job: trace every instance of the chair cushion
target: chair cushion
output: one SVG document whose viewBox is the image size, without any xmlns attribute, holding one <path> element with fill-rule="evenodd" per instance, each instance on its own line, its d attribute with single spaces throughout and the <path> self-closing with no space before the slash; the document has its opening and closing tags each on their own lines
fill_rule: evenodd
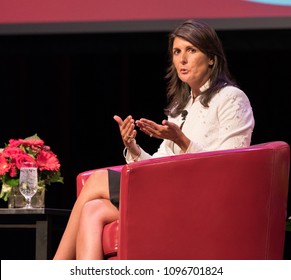
<svg viewBox="0 0 291 280">
<path fill-rule="evenodd" d="M 119 220 L 117 220 L 105 226 L 103 232 L 103 244 L 104 258 L 107 259 L 117 259 L 118 243 L 119 222 Z"/>
</svg>

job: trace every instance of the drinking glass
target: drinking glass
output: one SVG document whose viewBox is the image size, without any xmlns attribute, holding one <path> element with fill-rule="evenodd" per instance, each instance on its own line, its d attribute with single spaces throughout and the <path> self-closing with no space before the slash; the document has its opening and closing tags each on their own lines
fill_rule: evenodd
<svg viewBox="0 0 291 280">
<path fill-rule="evenodd" d="M 22 208 L 28 209 L 32 209 L 31 202 L 31 198 L 36 194 L 38 187 L 38 180 L 37 167 L 30 163 L 26 163 L 20 168 L 19 189 L 20 193 L 24 196 L 26 201 L 26 205 Z"/>
</svg>

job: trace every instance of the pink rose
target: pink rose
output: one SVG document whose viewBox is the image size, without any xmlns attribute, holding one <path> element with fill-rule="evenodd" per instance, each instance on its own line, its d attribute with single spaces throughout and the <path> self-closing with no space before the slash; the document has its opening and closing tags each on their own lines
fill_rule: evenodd
<svg viewBox="0 0 291 280">
<path fill-rule="evenodd" d="M 5 175 L 5 173 L 9 171 L 10 167 L 9 161 L 8 163 L 6 159 L 6 157 L 5 159 L 2 155 L 0 158 L 0 175 Z"/>
<path fill-rule="evenodd" d="M 45 170 L 58 171 L 60 167 L 60 164 L 58 160 L 56 155 L 53 152 L 49 151 L 42 150 L 37 156 L 36 160 L 39 170 Z"/>
<path fill-rule="evenodd" d="M 13 178 L 14 177 L 18 176 L 18 174 L 17 169 L 15 164 L 10 164 L 9 176 Z"/>
<path fill-rule="evenodd" d="M 24 153 L 23 152 L 23 150 L 21 148 L 8 146 L 3 150 L 2 155 L 7 158 L 14 158 L 16 155 Z"/>
<path fill-rule="evenodd" d="M 32 163 L 34 165 L 36 164 L 35 159 L 31 156 L 23 152 L 23 153 L 18 154 L 14 156 L 13 161 L 12 161 L 18 169 L 19 169 L 24 166 L 24 163 L 27 162 Z"/>
<path fill-rule="evenodd" d="M 27 146 L 38 146 L 42 147 L 44 145 L 44 141 L 40 139 L 32 139 L 24 140 L 26 139 L 22 140 L 21 138 L 21 144 Z"/>
<path fill-rule="evenodd" d="M 44 145 L 44 141 L 40 139 L 20 139 L 16 140 L 14 139 L 10 139 L 9 142 L 9 146 L 14 147 L 16 147 L 20 145 L 29 146 L 40 146 L 40 147 Z"/>
</svg>

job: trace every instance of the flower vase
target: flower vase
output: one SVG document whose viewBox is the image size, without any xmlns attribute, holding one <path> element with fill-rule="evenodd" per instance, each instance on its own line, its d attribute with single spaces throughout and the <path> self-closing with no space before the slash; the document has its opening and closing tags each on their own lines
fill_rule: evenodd
<svg viewBox="0 0 291 280">
<path fill-rule="evenodd" d="M 11 191 L 10 195 L 8 199 L 8 208 L 23 208 L 26 204 L 24 196 L 21 194 L 18 187 L 13 187 Z M 38 189 L 37 193 L 33 196 L 31 200 L 31 204 L 33 208 L 44 208 L 45 206 L 45 188 L 38 188 Z"/>
</svg>

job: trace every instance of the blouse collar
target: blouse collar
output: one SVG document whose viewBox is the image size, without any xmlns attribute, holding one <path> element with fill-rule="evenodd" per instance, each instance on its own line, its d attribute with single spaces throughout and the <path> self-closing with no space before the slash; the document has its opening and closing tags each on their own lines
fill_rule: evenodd
<svg viewBox="0 0 291 280">
<path fill-rule="evenodd" d="M 198 97 L 205 91 L 210 87 L 210 80 L 208 80 L 205 84 L 200 87 L 199 89 L 201 93 L 201 94 L 196 97 Z M 192 91 L 191 89 L 190 94 L 193 98 L 193 96 Z"/>
<path fill-rule="evenodd" d="M 201 93 L 208 89 L 210 86 L 210 80 L 208 80 L 205 84 L 200 87 L 200 89 Z"/>
</svg>

